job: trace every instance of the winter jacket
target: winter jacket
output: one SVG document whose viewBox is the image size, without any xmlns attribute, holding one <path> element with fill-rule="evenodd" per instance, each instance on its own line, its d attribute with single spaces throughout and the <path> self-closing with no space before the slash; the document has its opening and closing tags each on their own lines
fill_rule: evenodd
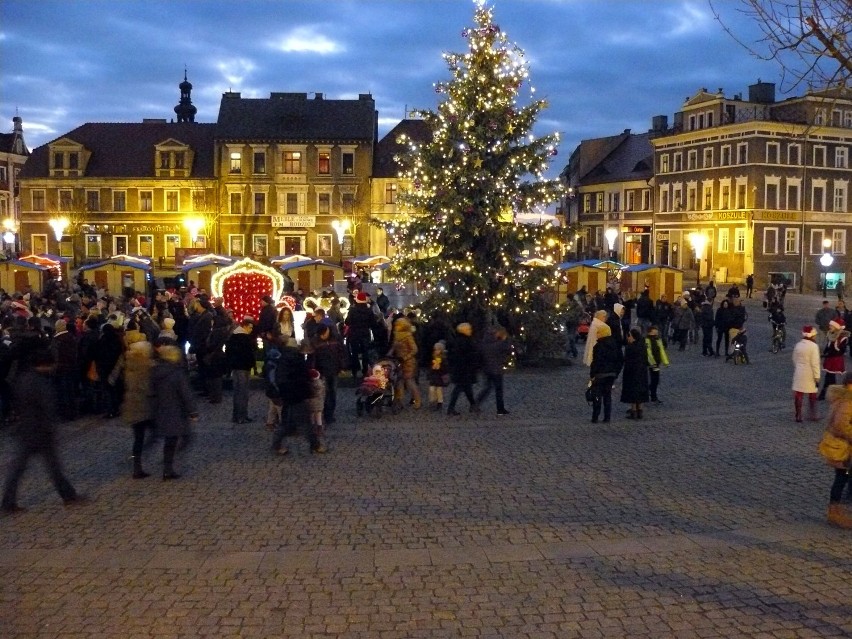
<svg viewBox="0 0 852 639">
<path fill-rule="evenodd" d="M 149 342 L 142 340 L 131 344 L 126 351 L 124 363 L 125 393 L 121 411 L 122 419 L 128 424 L 133 424 L 153 418 L 153 394 L 151 384 L 151 372 L 155 364 L 153 348 Z"/>
<path fill-rule="evenodd" d="M 197 415 L 195 399 L 190 387 L 188 376 L 179 347 L 173 346 L 163 346 L 158 351 L 159 360 L 151 371 L 151 389 L 154 400 L 154 418 L 159 434 L 165 437 L 182 436 L 187 433 L 190 417 Z"/>
<path fill-rule="evenodd" d="M 310 397 L 308 370 L 304 355 L 295 348 L 287 346 L 280 349 L 281 355 L 277 362 L 275 373 L 275 382 L 281 398 L 286 405 L 295 405 Z"/>
<path fill-rule="evenodd" d="M 702 329 L 713 329 L 715 324 L 715 320 L 712 305 L 708 303 L 702 303 L 700 309 L 700 322 Z"/>
<path fill-rule="evenodd" d="M 591 366 L 593 358 L 593 349 L 597 342 L 597 336 L 599 327 L 607 323 L 596 317 L 594 317 L 590 325 L 586 338 L 586 342 L 583 359 L 583 363 L 587 366 Z"/>
<path fill-rule="evenodd" d="M 351 340 L 358 340 L 369 341 L 371 337 L 371 330 L 376 322 L 374 314 L 367 304 L 355 302 L 350 308 L 344 323 L 349 327 L 347 337 Z"/>
<path fill-rule="evenodd" d="M 593 356 L 590 371 L 590 375 L 591 379 L 606 377 L 616 378 L 620 373 L 624 362 L 624 357 L 622 353 L 621 346 L 611 334 L 598 340 L 593 349 Z"/>
<path fill-rule="evenodd" d="M 648 380 L 648 365 L 646 349 L 641 341 L 635 341 L 627 344 L 624 350 L 624 359 L 620 402 L 631 404 L 636 403 L 645 403 L 649 401 Z"/>
<path fill-rule="evenodd" d="M 669 360 L 663 343 L 659 336 L 650 336 L 645 338 L 646 351 L 649 369 L 654 370 L 659 370 L 660 366 L 669 366 Z"/>
<path fill-rule="evenodd" d="M 845 365 L 844 356 L 848 347 L 849 335 L 848 331 L 843 330 L 836 333 L 833 338 L 831 332 L 829 335 L 830 340 L 823 351 L 823 368 L 827 373 L 842 374 L 845 372 Z"/>
<path fill-rule="evenodd" d="M 449 348 L 448 357 L 448 361 L 451 379 L 457 385 L 472 384 L 476 383 L 478 370 L 480 366 L 480 355 L 476 346 L 471 337 L 458 333 Z"/>
<path fill-rule="evenodd" d="M 78 345 L 77 340 L 74 335 L 67 331 L 62 331 L 54 336 L 51 342 L 50 349 L 56 364 L 55 371 L 57 375 L 79 374 L 78 355 Z"/>
<path fill-rule="evenodd" d="M 852 445 L 852 389 L 842 384 L 829 386 L 826 396 L 830 406 L 826 430 L 835 436 L 844 439 Z M 841 462 L 830 465 L 843 469 L 847 465 Z"/>
<path fill-rule="evenodd" d="M 241 326 L 238 326 L 227 340 L 225 347 L 225 352 L 228 368 L 231 370 L 239 370 L 248 371 L 254 368 L 256 364 L 256 357 L 257 343 L 255 337 Z"/>
<path fill-rule="evenodd" d="M 314 362 L 314 368 L 318 370 L 323 377 L 334 377 L 338 375 L 344 366 L 344 352 L 341 342 L 330 334 L 327 340 L 317 336 L 312 342 Z"/>
<path fill-rule="evenodd" d="M 391 349 L 391 354 L 401 361 L 401 371 L 403 379 L 413 379 L 417 371 L 417 354 L 418 350 L 410 322 L 404 318 L 399 318 L 393 325 L 394 340 Z"/>
<path fill-rule="evenodd" d="M 493 335 L 489 335 L 482 343 L 480 347 L 482 362 L 483 372 L 488 375 L 498 375 L 502 374 L 511 354 L 511 344 L 508 339 L 500 339 Z"/>
<path fill-rule="evenodd" d="M 722 331 L 726 331 L 730 328 L 731 314 L 731 309 L 727 302 L 723 302 L 717 310 L 715 315 L 714 324 L 716 329 Z"/>
<path fill-rule="evenodd" d="M 792 358 L 794 365 L 794 372 L 792 390 L 808 394 L 817 392 L 817 387 L 820 377 L 820 354 L 818 345 L 810 339 L 802 339 L 795 346 L 792 353 Z"/>
</svg>

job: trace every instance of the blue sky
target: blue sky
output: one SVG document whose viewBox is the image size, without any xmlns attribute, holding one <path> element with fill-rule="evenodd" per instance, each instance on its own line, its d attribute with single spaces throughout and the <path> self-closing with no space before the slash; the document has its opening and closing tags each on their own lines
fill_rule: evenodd
<svg viewBox="0 0 852 639">
<path fill-rule="evenodd" d="M 265 97 L 274 91 L 321 92 L 334 100 L 370 92 L 378 103 L 381 136 L 403 117 L 407 108 L 435 108 L 439 98 L 432 85 L 450 77 L 440 53 L 467 51 L 467 42 L 460 33 L 473 22 L 473 0 L 0 0 L 0 122 L 0 130 L 9 131 L 16 111 L 23 119 L 26 141 L 33 149 L 86 122 L 137 122 L 145 118 L 172 118 L 186 65 L 200 122 L 214 122 L 222 92 L 239 91 L 245 97 Z M 744 92 L 758 79 L 780 83 L 778 66 L 755 59 L 724 32 L 705 0 L 492 0 L 496 24 L 528 55 L 532 87 L 551 104 L 537 123 L 536 134 L 558 131 L 563 139 L 550 173 L 558 174 L 581 139 L 649 129 L 652 115 L 672 115 L 696 90 L 723 88 L 726 95 Z M 727 21 L 745 41 L 758 38 L 758 30 L 738 13 L 736 0 L 716 0 Z"/>
</svg>

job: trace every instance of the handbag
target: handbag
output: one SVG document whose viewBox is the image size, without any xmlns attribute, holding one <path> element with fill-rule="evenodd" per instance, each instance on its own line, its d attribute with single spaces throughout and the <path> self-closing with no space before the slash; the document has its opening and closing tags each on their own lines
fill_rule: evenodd
<svg viewBox="0 0 852 639">
<path fill-rule="evenodd" d="M 594 384 L 594 380 L 590 379 L 585 390 L 585 398 L 587 402 L 592 403 L 598 398 L 598 392 L 597 388 Z"/>
<path fill-rule="evenodd" d="M 847 440 L 833 435 L 830 431 L 826 431 L 823 436 L 818 446 L 819 453 L 831 464 L 843 464 L 847 463 L 852 455 L 852 445 Z"/>
</svg>

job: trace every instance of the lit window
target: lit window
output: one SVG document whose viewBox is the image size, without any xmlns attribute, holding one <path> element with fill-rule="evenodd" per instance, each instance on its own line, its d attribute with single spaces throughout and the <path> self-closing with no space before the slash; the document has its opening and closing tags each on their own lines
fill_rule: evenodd
<svg viewBox="0 0 852 639">
<path fill-rule="evenodd" d="M 330 203 L 331 197 L 330 193 L 318 193 L 318 214 L 330 214 Z"/>
<path fill-rule="evenodd" d="M 735 231 L 735 240 L 734 253 L 745 253 L 746 228 L 736 228 Z"/>
<path fill-rule="evenodd" d="M 785 232 L 785 254 L 798 254 L 799 250 L 799 229 L 789 228 Z"/>
<path fill-rule="evenodd" d="M 230 165 L 229 172 L 233 174 L 237 174 L 241 173 L 241 152 L 230 152 Z"/>
<path fill-rule="evenodd" d="M 32 193 L 32 209 L 35 211 L 45 211 L 45 190 L 33 190 Z"/>
<path fill-rule="evenodd" d="M 242 193 L 231 193 L 229 197 L 229 201 L 230 205 L 229 212 L 232 214 L 238 215 L 242 213 Z"/>
<path fill-rule="evenodd" d="M 395 204 L 397 195 L 397 185 L 393 183 L 388 183 L 385 188 L 385 204 Z"/>
<path fill-rule="evenodd" d="M 166 191 L 166 211 L 171 212 L 175 212 L 179 211 L 179 192 L 175 190 Z"/>
<path fill-rule="evenodd" d="M 152 191 L 140 191 L 139 195 L 140 201 L 140 211 L 149 212 L 153 210 L 152 202 L 153 198 Z"/>
<path fill-rule="evenodd" d="M 283 158 L 283 172 L 289 174 L 301 174 L 301 162 L 302 154 L 298 151 L 285 151 Z"/>
<path fill-rule="evenodd" d="M 320 151 L 318 154 L 318 169 L 317 167 L 318 174 L 325 175 L 330 174 L 331 167 L 330 154 L 328 151 Z"/>
</svg>

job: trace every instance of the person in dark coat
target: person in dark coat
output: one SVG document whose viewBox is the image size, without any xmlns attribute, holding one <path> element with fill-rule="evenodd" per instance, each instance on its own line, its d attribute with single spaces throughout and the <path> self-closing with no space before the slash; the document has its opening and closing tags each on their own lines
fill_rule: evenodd
<svg viewBox="0 0 852 639">
<path fill-rule="evenodd" d="M 190 387 L 182 352 L 177 346 L 166 345 L 161 347 L 156 351 L 158 361 L 151 371 L 151 389 L 154 405 L 154 419 L 157 431 L 164 438 L 163 455 L 163 481 L 178 479 L 180 475 L 174 470 L 174 459 L 179 439 L 183 437 L 185 445 L 191 436 L 189 423 L 197 420 L 198 414 L 194 397 Z"/>
<path fill-rule="evenodd" d="M 251 423 L 252 419 L 248 414 L 249 398 L 249 382 L 251 370 L 255 367 L 256 347 L 256 339 L 253 335 L 254 323 L 253 318 L 245 315 L 240 324 L 228 338 L 225 347 L 225 354 L 228 368 L 231 372 L 231 377 L 233 381 L 233 397 L 232 422 L 239 424 Z"/>
<path fill-rule="evenodd" d="M 642 404 L 649 402 L 648 376 L 648 357 L 645 342 L 640 331 L 635 328 L 628 333 L 627 342 L 624 351 L 624 362 L 622 380 L 622 387 L 620 401 L 631 405 L 626 416 L 631 419 L 642 419 Z"/>
<path fill-rule="evenodd" d="M 730 300 L 726 298 L 721 301 L 720 305 L 715 314 L 714 325 L 716 331 L 715 354 L 716 358 L 720 356 L 720 347 L 722 340 L 724 340 L 725 354 L 726 358 L 729 354 L 730 342 L 730 337 L 728 332 L 730 328 L 731 316 Z"/>
<path fill-rule="evenodd" d="M 592 362 L 590 368 L 590 378 L 593 390 L 592 415 L 591 422 L 597 424 L 601 411 L 603 407 L 603 422 L 609 422 L 611 418 L 612 390 L 613 383 L 621 371 L 624 360 L 620 344 L 614 338 L 608 324 L 598 327 L 597 341 L 593 349 Z"/>
<path fill-rule="evenodd" d="M 124 375 L 126 392 L 122 408 L 122 420 L 131 427 L 133 432 L 132 455 L 133 466 L 132 475 L 133 479 L 144 479 L 150 475 L 143 470 L 142 457 L 146 431 L 154 431 L 153 411 L 154 407 L 151 386 L 151 371 L 154 365 L 154 350 L 152 344 L 144 338 L 128 345 L 125 355 Z"/>
<path fill-rule="evenodd" d="M 376 303 L 379 309 L 383 316 L 386 316 L 389 308 L 390 308 L 390 300 L 381 287 L 377 287 L 376 292 L 377 296 L 376 299 Z"/>
<path fill-rule="evenodd" d="M 294 434 L 293 415 L 294 408 L 306 400 L 310 393 L 310 387 L 309 370 L 304 356 L 296 347 L 296 342 L 295 338 L 290 338 L 280 349 L 282 355 L 278 358 L 275 370 L 275 383 L 282 406 L 281 411 L 282 415 L 274 431 L 272 443 L 272 451 L 280 455 L 286 455 L 289 451 L 283 444 L 284 436 Z M 309 426 L 308 431 L 309 443 L 312 451 L 319 447 L 320 443 L 313 430 Z"/>
<path fill-rule="evenodd" d="M 265 342 L 269 340 L 275 331 L 277 322 L 277 313 L 273 299 L 269 295 L 262 297 L 262 304 L 255 330 L 255 335 L 261 337 Z"/>
<path fill-rule="evenodd" d="M 53 367 L 52 356 L 47 350 L 39 348 L 27 353 L 21 353 L 18 372 L 12 385 L 12 401 L 19 418 L 11 425 L 11 434 L 17 441 L 17 451 L 8 468 L 0 510 L 7 513 L 15 513 L 25 510 L 17 504 L 17 490 L 19 482 L 25 471 L 31 456 L 42 455 L 55 488 L 66 505 L 82 501 L 63 472 L 56 445 L 55 429 L 56 421 L 56 404 L 55 389 L 50 378 Z"/>
<path fill-rule="evenodd" d="M 508 334 L 504 328 L 498 327 L 490 332 L 481 345 L 482 366 L 485 379 L 484 386 L 476 398 L 476 403 L 479 407 L 493 388 L 495 393 L 497 415 L 508 415 L 504 402 L 504 367 L 507 363 L 511 354 L 511 344 L 508 339 Z"/>
<path fill-rule="evenodd" d="M 668 338 L 673 315 L 673 308 L 671 303 L 667 299 L 666 295 L 662 294 L 655 304 L 654 312 L 655 320 L 657 326 L 664 346 L 668 347 Z"/>
<path fill-rule="evenodd" d="M 94 359 L 100 386 L 106 400 L 106 418 L 113 418 L 118 416 L 124 390 L 122 369 L 125 346 L 123 336 L 123 319 L 121 315 L 114 313 L 109 315 L 107 322 L 101 328 L 101 334 L 94 348 Z"/>
<path fill-rule="evenodd" d="M 318 329 L 317 334 L 312 343 L 314 367 L 320 374 L 325 386 L 323 413 L 323 424 L 331 424 L 336 421 L 335 417 L 338 377 L 344 365 L 344 353 L 342 344 L 332 327 L 326 324 L 321 324 Z"/>
<path fill-rule="evenodd" d="M 78 346 L 76 337 L 67 330 L 67 325 L 65 320 L 60 319 L 55 322 L 54 328 L 55 332 L 50 344 L 50 350 L 53 356 L 55 364 L 54 379 L 57 391 L 58 409 L 60 417 L 66 420 L 74 420 L 77 415 L 77 402 L 79 382 Z"/>
<path fill-rule="evenodd" d="M 625 309 L 623 305 L 619 303 L 614 303 L 613 310 L 609 315 L 606 320 L 607 325 L 610 327 L 612 336 L 618 344 L 623 346 L 625 342 L 624 335 L 623 324 L 622 320 L 625 313 Z"/>
<path fill-rule="evenodd" d="M 702 332 L 702 356 L 714 356 L 713 343 L 712 341 L 715 324 L 715 319 L 711 302 L 706 299 L 700 305 L 699 315 Z"/>
<path fill-rule="evenodd" d="M 473 330 L 469 323 L 461 323 L 456 328 L 456 336 L 448 350 L 448 363 L 451 380 L 454 384 L 447 411 L 447 415 L 459 416 L 455 408 L 459 395 L 463 392 L 470 405 L 470 412 L 479 413 L 479 408 L 474 397 L 472 387 L 477 381 L 477 375 L 480 364 L 480 354 L 472 338 Z"/>
<path fill-rule="evenodd" d="M 350 357 L 350 364 L 354 379 L 360 371 L 362 377 L 366 377 L 369 364 L 368 357 L 372 334 L 372 330 L 376 322 L 376 318 L 369 306 L 367 295 L 359 290 L 354 296 L 355 303 L 351 305 L 345 321 L 346 331 L 346 340 Z"/>
</svg>

